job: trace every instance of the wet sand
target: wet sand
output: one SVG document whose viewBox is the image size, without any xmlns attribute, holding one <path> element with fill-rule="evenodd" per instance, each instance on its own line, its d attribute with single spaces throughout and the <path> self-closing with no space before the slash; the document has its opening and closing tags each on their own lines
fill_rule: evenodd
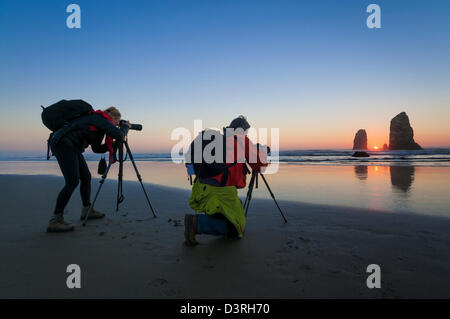
<svg viewBox="0 0 450 319">
<path fill-rule="evenodd" d="M 152 218 L 139 184 L 135 182 L 124 182 L 125 199 L 119 212 L 115 212 L 116 181 L 108 180 L 101 193 L 97 208 L 108 213 L 106 219 L 90 222 L 82 228 L 79 219 L 81 201 L 77 190 L 67 208 L 67 219 L 77 224 L 75 232 L 62 234 L 46 234 L 45 229 L 63 178 L 54 176 L 0 175 L 0 192 L 2 200 L 2 221 L 0 225 L 0 298 L 24 297 L 31 298 L 285 298 L 345 297 L 366 298 L 450 298 L 450 220 L 446 218 L 406 214 L 384 213 L 369 209 L 361 209 L 283 201 L 279 202 L 289 221 L 284 224 L 273 202 L 265 199 L 254 199 L 250 208 L 247 228 L 243 240 L 237 240 L 208 236 L 197 236 L 200 244 L 194 248 L 183 245 L 183 215 L 191 212 L 187 203 L 190 191 L 151 184 L 145 184 L 159 217 Z M 81 289 L 68 289 L 66 285 L 66 266 L 77 263 L 81 268 Z M 368 289 L 366 285 L 366 266 L 377 263 L 381 268 L 381 289 Z M 97 188 L 98 182 L 93 180 L 93 193 Z"/>
<path fill-rule="evenodd" d="M 371 209 L 399 213 L 412 213 L 446 217 L 450 218 L 450 182 L 450 167 L 379 166 L 351 165 L 311 165 L 281 164 L 277 173 L 272 175 L 266 174 L 267 181 L 278 199 L 328 205 L 346 206 L 363 209 Z M 137 165 L 144 182 L 191 190 L 184 165 L 170 162 L 160 162 L 138 161 Z M 20 162 L 12 161 L 8 162 L 0 161 L 0 174 L 51 175 L 61 175 L 57 162 L 53 161 Z M 126 161 L 124 165 L 124 180 L 137 181 L 136 175 L 130 161 Z M 260 187 L 254 190 L 253 197 L 258 198 L 270 198 L 269 194 L 260 179 Z M 117 179 L 118 165 L 113 165 L 107 179 Z M 97 177 L 97 162 L 88 162 L 92 175 Z M 246 188 L 240 191 L 241 196 L 245 196 Z"/>
</svg>

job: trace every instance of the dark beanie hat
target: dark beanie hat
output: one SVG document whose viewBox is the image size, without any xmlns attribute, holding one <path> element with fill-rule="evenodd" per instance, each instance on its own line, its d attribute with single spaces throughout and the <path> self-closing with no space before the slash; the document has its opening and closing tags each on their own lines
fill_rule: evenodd
<svg viewBox="0 0 450 319">
<path fill-rule="evenodd" d="M 247 120 L 243 115 L 240 115 L 240 116 L 232 120 L 229 126 L 229 127 L 234 129 L 241 128 L 245 131 L 250 128 L 250 125 Z"/>
</svg>

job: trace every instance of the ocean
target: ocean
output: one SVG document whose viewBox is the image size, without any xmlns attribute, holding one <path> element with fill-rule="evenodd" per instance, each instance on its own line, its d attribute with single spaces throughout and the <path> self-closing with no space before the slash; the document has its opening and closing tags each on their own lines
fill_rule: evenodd
<svg viewBox="0 0 450 319">
<path fill-rule="evenodd" d="M 361 158 L 357 158 L 350 156 L 355 152 L 349 149 L 345 150 L 292 150 L 280 151 L 278 159 L 280 163 L 315 165 L 366 165 L 389 166 L 450 166 L 450 148 L 428 148 L 428 149 L 413 151 L 367 151 L 371 157 Z M 134 157 L 136 161 L 164 162 L 168 162 L 172 161 L 171 154 L 167 153 L 133 153 Z M 46 161 L 46 154 L 38 155 L 28 155 L 0 154 L 0 161 Z M 89 161 L 96 161 L 100 159 L 101 155 L 86 151 L 85 158 Z M 273 157 L 268 158 L 272 161 L 277 161 L 277 157 Z M 56 160 L 53 156 L 51 160 Z M 181 155 L 178 159 L 182 158 Z"/>
</svg>

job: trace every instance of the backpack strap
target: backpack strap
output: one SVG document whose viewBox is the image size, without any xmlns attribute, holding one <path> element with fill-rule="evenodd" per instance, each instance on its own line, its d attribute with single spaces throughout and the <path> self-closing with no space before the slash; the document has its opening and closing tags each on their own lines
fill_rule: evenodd
<svg viewBox="0 0 450 319">
<path fill-rule="evenodd" d="M 68 132 L 72 130 L 72 123 L 65 123 L 67 124 L 63 127 L 57 130 L 51 134 L 51 138 L 49 140 L 50 145 L 56 145 Z"/>
<path fill-rule="evenodd" d="M 221 181 L 220 186 L 225 186 L 229 177 L 229 168 L 237 164 L 239 162 L 235 161 L 232 161 L 234 162 L 230 164 L 225 166 L 224 170 L 223 168 L 224 173 L 223 173 Z M 224 128 L 223 141 L 223 152 L 224 156 L 223 157 L 224 163 L 226 163 L 226 131 Z M 234 135 L 234 139 L 239 142 L 236 135 Z M 233 142 L 233 153 L 234 151 L 234 140 Z"/>
<path fill-rule="evenodd" d="M 237 162 L 233 162 L 235 163 L 230 164 L 226 166 L 225 166 L 221 181 L 220 186 L 225 186 L 229 177 L 229 171 L 228 169 L 233 166 L 237 164 Z"/>
<path fill-rule="evenodd" d="M 50 142 L 53 136 L 53 132 L 49 134 L 49 137 L 47 141 L 47 160 L 49 160 L 51 156 L 50 155 Z M 53 157 L 53 153 L 52 151 L 52 155 Z"/>
<path fill-rule="evenodd" d="M 191 159 L 192 163 L 196 164 L 195 163 L 195 142 L 194 143 L 194 152 L 192 153 L 191 154 Z M 201 141 L 203 144 L 203 137 L 205 130 L 204 130 L 200 133 L 201 135 Z M 199 174 L 197 175 L 201 175 L 203 165 L 200 165 Z M 203 146 L 202 148 L 202 164 L 203 162 Z"/>
<path fill-rule="evenodd" d="M 91 116 L 89 115 L 84 115 L 70 122 L 66 122 L 64 126 L 61 128 L 52 133 L 51 134 L 51 138 L 49 138 L 50 147 L 52 145 L 56 145 L 65 135 L 74 129 L 74 125 L 77 124 L 83 120 L 87 116 Z"/>
</svg>

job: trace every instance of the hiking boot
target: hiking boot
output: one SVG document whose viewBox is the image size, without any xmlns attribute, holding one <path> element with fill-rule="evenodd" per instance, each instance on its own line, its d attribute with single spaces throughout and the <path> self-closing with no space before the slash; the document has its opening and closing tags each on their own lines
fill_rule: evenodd
<svg viewBox="0 0 450 319">
<path fill-rule="evenodd" d="M 191 246 L 196 246 L 198 243 L 195 238 L 196 233 L 197 235 L 197 231 L 198 215 L 186 214 L 184 218 L 185 231 L 184 235 L 185 237 L 185 241 L 186 245 Z"/>
<path fill-rule="evenodd" d="M 75 227 L 71 224 L 64 221 L 64 218 L 62 214 L 58 214 L 53 216 L 50 220 L 47 228 L 47 232 L 64 232 L 73 231 Z"/>
<path fill-rule="evenodd" d="M 91 212 L 89 215 L 88 219 L 99 219 L 105 217 L 105 214 L 97 211 L 94 209 L 93 208 Z M 90 208 L 90 206 L 87 206 L 82 208 L 82 212 L 80 218 L 80 220 L 84 220 Z"/>
</svg>

